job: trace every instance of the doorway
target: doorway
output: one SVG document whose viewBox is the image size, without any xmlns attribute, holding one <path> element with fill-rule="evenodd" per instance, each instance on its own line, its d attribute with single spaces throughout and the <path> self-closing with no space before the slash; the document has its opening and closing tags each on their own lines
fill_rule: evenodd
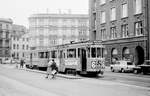
<svg viewBox="0 0 150 96">
<path fill-rule="evenodd" d="M 86 71 L 87 65 L 86 50 L 85 49 L 81 49 L 81 55 L 80 60 L 81 58 L 81 63 L 82 71 Z"/>
<path fill-rule="evenodd" d="M 140 65 L 144 63 L 144 49 L 142 47 L 138 46 L 137 46 L 135 50 L 135 63 L 136 65 Z"/>
</svg>

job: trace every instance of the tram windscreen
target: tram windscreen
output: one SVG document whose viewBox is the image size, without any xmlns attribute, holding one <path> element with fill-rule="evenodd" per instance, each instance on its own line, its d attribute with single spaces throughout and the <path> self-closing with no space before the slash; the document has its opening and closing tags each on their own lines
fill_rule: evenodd
<svg viewBox="0 0 150 96">
<path fill-rule="evenodd" d="M 97 56 L 98 58 L 101 57 L 101 52 L 100 48 L 97 48 Z"/>
<path fill-rule="evenodd" d="M 90 48 L 87 48 L 88 57 L 90 58 Z"/>
<path fill-rule="evenodd" d="M 57 52 L 55 51 L 51 51 L 51 56 L 52 58 L 56 58 L 57 56 Z"/>
<path fill-rule="evenodd" d="M 44 58 L 44 52 L 39 52 L 38 54 L 39 58 Z"/>
<path fill-rule="evenodd" d="M 76 49 L 68 49 L 67 52 L 67 57 L 70 58 L 76 58 Z"/>
</svg>

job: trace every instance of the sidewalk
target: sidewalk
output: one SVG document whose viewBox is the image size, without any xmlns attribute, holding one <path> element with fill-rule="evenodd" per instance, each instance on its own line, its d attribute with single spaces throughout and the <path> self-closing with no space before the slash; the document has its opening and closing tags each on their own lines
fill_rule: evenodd
<svg viewBox="0 0 150 96">
<path fill-rule="evenodd" d="M 41 73 L 42 74 L 46 74 L 46 71 L 43 71 L 30 69 L 23 67 L 25 68 L 20 68 L 18 67 L 17 69 L 15 64 L 0 64 L 0 67 L 3 66 L 1 67 L 13 69 L 23 70 L 31 72 Z M 82 77 L 75 76 L 71 75 L 59 74 L 59 73 L 55 76 L 58 77 L 69 79 L 82 79 Z"/>
</svg>

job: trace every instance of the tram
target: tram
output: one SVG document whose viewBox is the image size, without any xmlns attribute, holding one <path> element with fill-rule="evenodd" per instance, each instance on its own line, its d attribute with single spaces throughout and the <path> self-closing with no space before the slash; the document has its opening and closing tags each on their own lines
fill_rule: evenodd
<svg viewBox="0 0 150 96">
<path fill-rule="evenodd" d="M 105 61 L 104 52 L 105 48 L 104 45 L 102 45 L 101 41 L 85 41 L 83 42 L 74 42 L 67 44 L 60 45 L 54 46 L 48 48 L 42 49 L 44 48 L 38 49 L 31 51 L 29 63 L 25 66 L 29 67 L 44 68 L 48 67 L 47 66 L 48 60 L 50 60 L 54 59 L 58 67 L 58 71 L 60 72 L 64 72 L 66 73 L 71 71 L 76 72 L 80 74 L 99 74 L 99 73 L 103 74 L 104 70 Z"/>
</svg>

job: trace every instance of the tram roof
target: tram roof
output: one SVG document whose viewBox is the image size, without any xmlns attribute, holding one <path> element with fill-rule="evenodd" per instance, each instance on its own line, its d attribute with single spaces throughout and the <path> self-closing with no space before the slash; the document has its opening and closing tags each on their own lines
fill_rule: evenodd
<svg viewBox="0 0 150 96">
<path fill-rule="evenodd" d="M 73 42 L 60 45 L 57 45 L 49 47 L 39 47 L 34 50 L 40 51 L 40 50 L 44 51 L 53 50 L 61 48 L 66 48 L 70 47 L 68 48 L 74 47 L 72 48 L 77 47 L 103 47 L 105 46 L 101 43 L 103 42 L 99 40 L 93 41 L 87 40 L 89 41 L 87 41 Z"/>
<path fill-rule="evenodd" d="M 74 47 L 83 47 L 90 46 L 88 47 L 92 46 L 93 46 L 93 47 L 97 45 L 98 46 L 104 47 L 102 43 L 103 42 L 99 40 L 95 41 L 92 41 L 88 40 L 88 41 L 74 42 L 64 44 L 60 45 L 53 46 L 49 49 L 54 48 L 54 49 L 61 48 Z"/>
</svg>

